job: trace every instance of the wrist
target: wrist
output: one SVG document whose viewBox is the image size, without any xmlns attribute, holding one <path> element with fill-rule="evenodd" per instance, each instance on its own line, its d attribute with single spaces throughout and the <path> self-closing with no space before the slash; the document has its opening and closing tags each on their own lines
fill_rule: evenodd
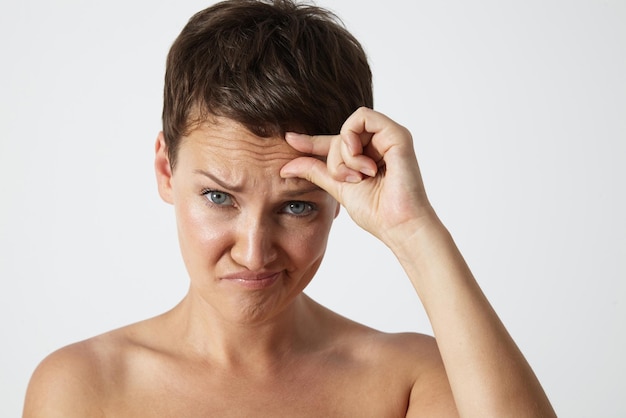
<svg viewBox="0 0 626 418">
<path fill-rule="evenodd" d="M 458 255 L 458 250 L 449 231 L 433 211 L 431 215 L 404 224 L 387 232 L 383 241 L 393 253 L 407 272 L 416 273 L 416 277 L 425 277 L 430 275 L 433 270 L 440 268 L 442 263 L 452 268 Z"/>
<path fill-rule="evenodd" d="M 424 209 L 420 215 L 414 217 L 391 228 L 384 230 L 381 234 L 380 239 L 395 253 L 406 248 L 412 248 L 414 252 L 416 244 L 420 245 L 427 244 L 433 235 L 435 236 L 443 234 L 448 234 L 447 230 L 431 206 Z"/>
</svg>

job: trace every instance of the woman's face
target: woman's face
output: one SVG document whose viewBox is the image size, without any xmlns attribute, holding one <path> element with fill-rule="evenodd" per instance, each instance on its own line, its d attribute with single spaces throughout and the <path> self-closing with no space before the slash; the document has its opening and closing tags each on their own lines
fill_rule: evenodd
<svg viewBox="0 0 626 418">
<path fill-rule="evenodd" d="M 281 138 L 261 138 L 254 135 L 241 125 L 226 118 L 217 118 L 215 123 L 204 123 L 181 141 L 174 172 L 170 172 L 165 148 L 161 136 L 157 144 L 156 168 L 160 195 L 175 207 L 181 252 L 190 277 L 192 295 L 200 297 L 207 307 L 228 320 L 245 323 L 262 322 L 285 310 L 309 283 L 319 266 L 324 253 L 331 224 L 339 209 L 337 202 L 327 193 L 310 182 L 300 179 L 284 179 L 279 176 L 280 167 L 301 154 L 294 150 Z"/>
</svg>

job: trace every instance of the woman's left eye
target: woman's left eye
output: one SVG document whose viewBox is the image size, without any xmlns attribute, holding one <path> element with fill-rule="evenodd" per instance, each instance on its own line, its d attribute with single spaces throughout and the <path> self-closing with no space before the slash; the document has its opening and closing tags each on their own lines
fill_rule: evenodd
<svg viewBox="0 0 626 418">
<path fill-rule="evenodd" d="M 316 210 L 316 208 L 314 204 L 308 202 L 298 201 L 294 201 L 286 204 L 283 209 L 283 212 L 290 215 L 299 216 L 305 216 Z"/>
</svg>

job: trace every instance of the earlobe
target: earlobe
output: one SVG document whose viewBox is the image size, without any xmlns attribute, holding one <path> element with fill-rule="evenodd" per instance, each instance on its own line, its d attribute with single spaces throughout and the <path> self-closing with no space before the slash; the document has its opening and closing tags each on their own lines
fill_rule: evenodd
<svg viewBox="0 0 626 418">
<path fill-rule="evenodd" d="M 173 203 L 171 182 L 172 178 L 172 172 L 163 132 L 161 130 L 157 138 L 155 146 L 155 160 L 154 165 L 159 195 L 164 201 L 171 204 Z"/>
</svg>

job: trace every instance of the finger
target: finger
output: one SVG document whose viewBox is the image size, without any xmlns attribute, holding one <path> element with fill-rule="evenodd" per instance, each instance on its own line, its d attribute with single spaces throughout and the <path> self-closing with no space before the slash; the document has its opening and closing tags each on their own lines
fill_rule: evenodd
<svg viewBox="0 0 626 418">
<path fill-rule="evenodd" d="M 345 181 L 355 183 L 362 180 L 362 175 L 360 171 L 348 166 L 343 156 L 343 151 L 342 150 L 345 146 L 340 136 L 336 136 L 331 139 L 331 143 L 326 160 L 327 169 L 332 178 L 337 181 Z"/>
<path fill-rule="evenodd" d="M 345 147 L 337 147 L 341 157 L 331 163 L 331 173 L 339 180 L 345 180 L 347 176 L 351 176 L 353 181 L 358 177 L 360 180 L 360 173 L 370 176 L 375 176 L 377 169 L 376 159 L 372 159 L 370 155 L 371 151 L 368 149 L 366 153 L 367 157 L 363 157 L 364 151 L 363 146 L 367 144 L 371 139 L 372 134 L 366 133 L 359 135 L 353 132 L 348 132 L 341 135 L 341 139 L 345 142 Z M 298 151 L 305 153 L 314 155 L 327 156 L 331 153 L 332 144 L 339 140 L 339 135 L 310 135 L 288 132 L 285 136 L 287 143 Z"/>
<path fill-rule="evenodd" d="M 359 135 L 366 133 L 370 134 L 369 138 L 371 139 L 372 135 L 379 133 L 391 127 L 399 126 L 397 123 L 385 115 L 367 107 L 361 107 L 348 117 L 341 128 L 341 133 L 349 134 L 352 133 Z"/>
<path fill-rule="evenodd" d="M 400 125 L 385 115 L 366 107 L 362 107 L 357 110 L 345 121 L 340 134 L 342 136 L 359 136 L 364 146 L 364 150 L 363 154 L 369 157 L 375 162 L 378 167 L 385 165 L 386 155 L 391 148 L 400 147 L 397 149 L 404 153 L 409 153 L 413 152 L 413 146 L 411 134 L 404 126 Z M 364 138 L 369 140 L 369 142 L 365 142 Z"/>
<path fill-rule="evenodd" d="M 341 137 L 340 152 L 342 161 L 341 162 L 348 168 L 366 175 L 370 177 L 375 177 L 377 170 L 377 166 L 375 161 L 368 156 L 364 154 L 363 143 L 369 141 L 370 139 L 361 140 L 358 135 L 352 134 L 343 134 L 339 136 Z"/>
<path fill-rule="evenodd" d="M 355 183 L 362 180 L 362 173 L 371 176 L 375 175 L 375 163 L 368 161 L 366 157 L 360 156 L 356 156 L 350 157 L 353 167 L 346 165 L 341 155 L 341 141 L 339 136 L 325 135 L 317 135 L 313 136 L 289 132 L 285 136 L 286 141 L 295 149 L 301 152 L 314 155 L 327 156 L 328 169 L 331 177 L 338 181 L 345 181 Z M 359 143 L 357 149 L 363 149 Z"/>
<path fill-rule="evenodd" d="M 297 133 L 289 132 L 285 134 L 285 139 L 289 145 L 298 151 L 309 154 L 324 156 L 328 155 L 332 141 L 335 136 L 329 135 L 312 135 L 314 136 Z"/>
<path fill-rule="evenodd" d="M 301 178 L 315 184 L 325 190 L 334 198 L 338 200 L 338 188 L 337 183 L 330 174 L 325 163 L 313 157 L 299 157 L 292 160 L 283 166 L 280 171 L 280 176 L 283 178 Z"/>
</svg>

